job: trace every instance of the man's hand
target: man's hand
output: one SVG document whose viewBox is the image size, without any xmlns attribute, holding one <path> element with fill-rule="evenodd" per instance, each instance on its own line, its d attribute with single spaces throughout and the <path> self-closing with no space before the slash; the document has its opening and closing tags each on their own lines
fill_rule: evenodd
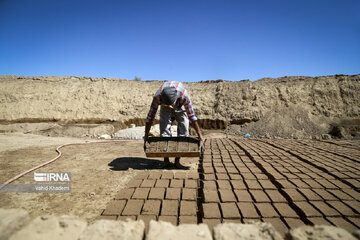
<svg viewBox="0 0 360 240">
<path fill-rule="evenodd" d="M 144 149 L 144 152 L 146 152 L 146 144 L 148 140 L 148 137 L 144 137 L 144 147 L 143 145 Z"/>
<path fill-rule="evenodd" d="M 204 141 L 202 137 L 201 136 L 199 140 L 200 140 L 199 146 L 200 150 L 200 152 L 203 152 L 205 150 L 204 147 Z"/>
</svg>

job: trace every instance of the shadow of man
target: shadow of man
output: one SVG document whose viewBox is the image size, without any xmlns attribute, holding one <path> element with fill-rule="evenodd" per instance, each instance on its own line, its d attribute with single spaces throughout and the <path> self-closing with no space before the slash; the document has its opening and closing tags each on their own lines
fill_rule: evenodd
<svg viewBox="0 0 360 240">
<path fill-rule="evenodd" d="M 135 157 L 123 157 L 119 158 L 117 158 L 108 164 L 108 166 L 112 167 L 110 169 L 114 171 L 122 171 L 127 170 L 130 168 L 138 170 L 142 170 L 149 169 L 147 170 L 154 169 L 161 169 L 161 168 L 163 161 L 161 160 L 152 159 Z"/>
</svg>

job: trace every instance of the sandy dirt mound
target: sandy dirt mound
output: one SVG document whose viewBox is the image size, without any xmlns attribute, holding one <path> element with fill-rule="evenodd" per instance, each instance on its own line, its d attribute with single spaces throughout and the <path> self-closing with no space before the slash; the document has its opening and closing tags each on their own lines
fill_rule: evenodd
<svg viewBox="0 0 360 240">
<path fill-rule="evenodd" d="M 242 125 L 246 123 L 253 123 L 243 128 L 248 131 L 252 130 L 255 135 L 277 135 L 281 137 L 306 137 L 331 132 L 333 126 L 344 121 L 360 119 L 360 75 L 347 76 L 342 75 L 319 77 L 284 77 L 275 79 L 267 78 L 252 82 L 244 80 L 235 82 L 225 81 L 212 81 L 193 83 L 184 83 L 190 93 L 195 111 L 199 117 L 199 122 L 202 128 L 217 128 L 224 129 L 231 124 Z M 0 102 L 2 109 L 0 119 L 2 132 L 15 131 L 33 131 L 29 126 L 22 129 L 13 124 L 36 123 L 58 124 L 52 128 L 52 132 L 61 132 L 68 136 L 96 136 L 100 125 L 107 125 L 101 130 L 102 134 L 111 134 L 134 123 L 138 125 L 144 125 L 146 116 L 154 94 L 163 81 L 148 81 L 144 82 L 110 78 L 70 77 L 34 77 L 0 76 Z M 351 137 L 358 136 L 358 132 L 355 127 L 355 133 L 347 134 Z M 43 130 L 38 133 L 46 135 Z"/>
</svg>

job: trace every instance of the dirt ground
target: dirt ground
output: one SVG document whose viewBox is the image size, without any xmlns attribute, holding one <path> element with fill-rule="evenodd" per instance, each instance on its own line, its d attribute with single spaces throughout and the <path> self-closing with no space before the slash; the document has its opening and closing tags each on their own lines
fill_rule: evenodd
<svg viewBox="0 0 360 240">
<path fill-rule="evenodd" d="M 136 142 L 125 142 L 92 144 L 67 146 L 61 149 L 63 155 L 56 161 L 33 172 L 71 172 L 71 193 L 0 193 L 0 208 L 21 208 L 26 210 L 34 217 L 45 214 L 61 215 L 65 214 L 79 216 L 92 223 L 118 191 L 125 186 L 128 181 L 133 178 L 137 171 L 147 169 L 156 169 L 160 167 L 163 159 L 146 159 L 143 149 L 143 141 Z M 47 137 L 29 134 L 15 133 L 0 134 L 0 182 L 2 183 L 22 172 L 49 160 L 57 156 L 55 149 L 60 145 L 67 143 L 82 143 L 95 140 L 76 138 Z M 17 180 L 12 184 L 34 184 L 34 174 L 31 172 Z M 183 164 L 193 169 L 197 169 L 198 159 L 189 158 L 181 160 Z M 221 137 L 223 134 L 210 131 L 206 137 Z"/>
</svg>

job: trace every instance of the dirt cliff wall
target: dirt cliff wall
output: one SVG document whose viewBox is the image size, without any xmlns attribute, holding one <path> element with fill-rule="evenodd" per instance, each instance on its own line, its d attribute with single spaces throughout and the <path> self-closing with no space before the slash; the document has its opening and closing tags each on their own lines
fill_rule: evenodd
<svg viewBox="0 0 360 240">
<path fill-rule="evenodd" d="M 254 82 L 246 81 L 233 82 L 227 81 L 212 81 L 193 83 L 183 83 L 189 90 L 195 111 L 201 120 L 202 127 L 226 127 L 229 123 L 238 124 L 247 123 L 243 127 L 260 122 L 258 129 L 265 124 L 276 125 L 280 120 L 293 121 L 290 125 L 298 125 L 297 130 L 305 132 L 314 130 L 305 128 L 309 123 L 319 126 L 319 133 L 327 130 L 331 123 L 360 118 L 360 75 L 347 76 L 341 75 L 319 77 L 284 77 L 275 79 L 265 78 Z M 54 121 L 63 121 L 83 123 L 94 123 L 136 121 L 141 124 L 146 116 L 154 93 L 162 83 L 161 81 L 133 81 L 121 79 L 109 78 L 65 77 L 34 77 L 0 76 L 0 104 L 1 108 L 0 119 L 3 123 Z"/>
</svg>

